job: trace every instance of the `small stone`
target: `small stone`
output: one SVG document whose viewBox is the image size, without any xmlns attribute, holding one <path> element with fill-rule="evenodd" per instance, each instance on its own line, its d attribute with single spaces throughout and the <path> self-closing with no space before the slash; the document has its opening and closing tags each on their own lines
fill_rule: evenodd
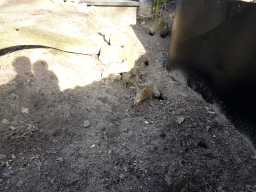
<svg viewBox="0 0 256 192">
<path fill-rule="evenodd" d="M 90 126 L 90 124 L 89 120 L 85 120 L 83 124 L 84 129 L 85 128 Z"/>
<path fill-rule="evenodd" d="M 62 157 L 60 157 L 56 159 L 56 161 L 61 162 L 63 162 L 64 161 Z"/>
<path fill-rule="evenodd" d="M 255 160 L 256 160 L 256 155 L 252 155 L 251 158 Z"/>
<path fill-rule="evenodd" d="M 120 81 L 122 77 L 121 76 L 120 74 L 112 74 L 111 73 L 110 78 L 115 81 Z"/>
<path fill-rule="evenodd" d="M 185 118 L 182 116 L 178 116 L 177 118 L 178 124 L 180 124 L 184 122 Z"/>
<path fill-rule="evenodd" d="M 79 175 L 78 175 L 74 173 L 68 173 L 64 179 L 64 181 L 67 186 L 71 185 L 77 181 L 79 180 Z"/>
<path fill-rule="evenodd" d="M 3 173 L 4 178 L 5 177 L 9 177 L 7 178 L 11 177 L 11 171 L 9 170 L 5 173 Z"/>
<path fill-rule="evenodd" d="M 122 73 L 122 80 L 126 82 L 128 82 L 129 78 L 130 80 L 131 74 L 128 72 L 124 73 Z"/>
<path fill-rule="evenodd" d="M 23 183 L 24 182 L 20 180 L 17 184 L 18 187 L 22 187 L 21 186 Z"/>
<path fill-rule="evenodd" d="M 12 130 L 16 130 L 17 129 L 13 126 L 10 126 L 11 131 Z"/>
<path fill-rule="evenodd" d="M 27 108 L 22 107 L 22 113 L 28 114 L 29 113 L 29 109 Z"/>
<path fill-rule="evenodd" d="M 124 164 L 123 168 L 125 172 L 128 170 L 127 166 L 125 165 Z"/>
<path fill-rule="evenodd" d="M 8 120 L 7 119 L 3 119 L 2 122 L 3 124 L 7 124 L 8 122 Z"/>
<path fill-rule="evenodd" d="M 0 154 L 0 160 L 4 160 L 6 157 L 6 155 L 4 154 Z"/>
<path fill-rule="evenodd" d="M 26 169 L 24 168 L 19 168 L 18 170 L 20 171 L 24 171 Z"/>
<path fill-rule="evenodd" d="M 76 145 L 74 144 L 69 144 L 69 146 L 71 149 L 75 149 L 76 147 Z"/>
<path fill-rule="evenodd" d="M 124 174 L 120 174 L 120 178 L 123 179 L 125 178 L 125 175 Z"/>
<path fill-rule="evenodd" d="M 5 162 L 4 161 L 0 161 L 0 169 L 4 164 L 5 166 Z"/>
</svg>

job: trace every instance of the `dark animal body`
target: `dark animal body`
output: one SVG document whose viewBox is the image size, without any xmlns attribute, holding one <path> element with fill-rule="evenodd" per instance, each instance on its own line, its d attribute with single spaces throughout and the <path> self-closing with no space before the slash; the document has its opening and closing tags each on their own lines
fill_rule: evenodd
<svg viewBox="0 0 256 192">
<path fill-rule="evenodd" d="M 172 38 L 166 68 L 174 74 L 178 72 L 187 84 L 202 95 L 205 100 L 209 102 L 216 102 L 227 117 L 239 130 L 251 138 L 255 146 L 256 146 L 256 71 L 256 4 L 252 3 L 239 2 L 215 1 L 207 1 L 203 2 L 195 0 L 181 0 L 177 7 L 172 34 Z"/>
</svg>

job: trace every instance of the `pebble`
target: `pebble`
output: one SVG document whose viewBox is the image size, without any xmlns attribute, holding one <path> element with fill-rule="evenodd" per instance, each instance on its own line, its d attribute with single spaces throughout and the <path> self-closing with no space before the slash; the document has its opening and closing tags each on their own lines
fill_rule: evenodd
<svg viewBox="0 0 256 192">
<path fill-rule="evenodd" d="M 84 129 L 85 128 L 90 126 L 90 124 L 89 120 L 85 120 L 83 124 Z"/>
<path fill-rule="evenodd" d="M 7 178 L 11 177 L 11 174 L 14 173 L 10 170 L 9 170 L 5 173 L 3 173 L 4 178 L 5 177 L 9 177 Z"/>
<path fill-rule="evenodd" d="M 62 157 L 60 157 L 56 159 L 56 161 L 61 162 L 63 162 L 64 161 Z"/>
<path fill-rule="evenodd" d="M 7 124 L 8 122 L 8 120 L 7 119 L 3 119 L 2 122 L 3 124 Z"/>
<path fill-rule="evenodd" d="M 125 172 L 129 169 L 125 166 L 127 165 L 124 165 L 123 168 Z"/>
<path fill-rule="evenodd" d="M 185 118 L 182 116 L 178 116 L 177 118 L 178 124 L 180 124 L 184 122 Z"/>
<path fill-rule="evenodd" d="M 0 160 L 4 160 L 6 157 L 6 155 L 4 154 L 0 154 Z"/>
<path fill-rule="evenodd" d="M 16 130 L 17 129 L 13 126 L 10 126 L 11 131 L 12 130 Z"/>
<path fill-rule="evenodd" d="M 19 168 L 18 170 L 20 171 L 24 171 L 26 169 L 24 168 Z"/>
<path fill-rule="evenodd" d="M 19 181 L 17 184 L 18 188 L 19 186 L 20 188 L 23 183 L 23 181 Z"/>
</svg>

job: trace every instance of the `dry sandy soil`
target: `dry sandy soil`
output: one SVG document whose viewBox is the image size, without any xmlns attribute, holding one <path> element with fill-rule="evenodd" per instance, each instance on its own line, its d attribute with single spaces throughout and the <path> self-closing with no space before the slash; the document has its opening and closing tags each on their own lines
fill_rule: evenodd
<svg viewBox="0 0 256 192">
<path fill-rule="evenodd" d="M 170 35 L 164 39 L 157 35 L 153 36 L 148 35 L 150 20 L 140 20 L 140 24 L 122 29 L 134 42 L 138 56 L 136 66 L 140 73 L 140 82 L 145 83 L 151 81 L 156 82 L 162 94 L 160 98 L 150 97 L 137 106 L 133 105 L 137 89 L 128 87 L 125 82 L 101 78 L 101 74 L 105 67 L 98 61 L 97 56 L 69 53 L 53 49 L 39 48 L 18 50 L 14 47 L 6 51 L 1 50 L 0 67 L 0 191 L 72 191 L 105 192 L 109 191 L 152 192 L 201 192 L 228 192 L 241 191 L 256 192 L 256 160 L 252 158 L 253 150 L 251 143 L 220 115 L 215 107 L 207 103 L 197 94 L 187 87 L 173 79 L 164 68 L 170 40 Z M 46 6 L 42 0 L 2 0 L 0 4 L 0 10 L 9 14 L 1 14 L 1 28 L 24 24 L 22 18 L 31 17 L 35 11 L 48 18 L 49 24 L 55 12 L 48 9 L 61 11 L 67 9 L 58 4 L 49 2 Z M 86 119 L 91 124 L 87 127 L 82 126 Z"/>
</svg>

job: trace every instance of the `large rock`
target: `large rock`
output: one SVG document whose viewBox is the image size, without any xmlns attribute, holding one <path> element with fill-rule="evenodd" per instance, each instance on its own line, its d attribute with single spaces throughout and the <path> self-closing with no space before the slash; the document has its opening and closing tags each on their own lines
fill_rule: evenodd
<svg viewBox="0 0 256 192">
<path fill-rule="evenodd" d="M 100 53 L 99 60 L 104 63 L 109 64 L 107 63 L 121 62 L 125 60 L 125 53 L 124 49 L 120 46 L 106 46 L 101 48 Z"/>
<path fill-rule="evenodd" d="M 110 36 L 110 45 L 115 45 L 124 46 L 128 45 L 128 39 L 127 35 L 123 33 L 120 31 L 113 31 Z"/>
<path fill-rule="evenodd" d="M 130 63 L 129 64 L 130 69 L 134 66 L 136 58 L 136 54 L 135 52 L 134 45 L 131 39 L 128 38 L 128 45 L 124 47 L 125 52 L 125 56 L 126 60 Z"/>
<path fill-rule="evenodd" d="M 16 46 L 23 45 L 37 45 L 54 48 L 65 51 L 91 55 L 94 54 L 99 54 L 100 48 L 107 44 L 103 41 L 90 40 L 94 38 L 89 38 L 86 40 L 80 38 L 69 36 L 64 34 L 41 29 L 34 25 L 33 28 L 12 28 L 5 30 L 0 31 L 0 49 Z"/>
<path fill-rule="evenodd" d="M 120 74 L 120 73 L 129 72 L 131 70 L 132 66 L 131 67 L 128 61 L 125 61 L 121 63 L 111 63 L 107 69 L 102 73 L 102 77 L 105 78 L 111 75 L 116 75 L 116 76 Z"/>
</svg>

